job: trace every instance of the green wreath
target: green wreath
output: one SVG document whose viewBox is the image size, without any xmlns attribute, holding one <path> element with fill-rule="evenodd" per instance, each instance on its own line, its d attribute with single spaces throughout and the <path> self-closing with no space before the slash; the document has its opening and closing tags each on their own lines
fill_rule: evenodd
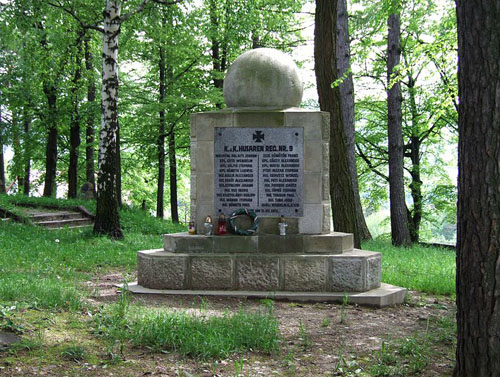
<svg viewBox="0 0 500 377">
<path fill-rule="evenodd" d="M 259 223 L 259 219 L 257 215 L 254 210 L 241 208 L 232 213 L 229 220 L 230 228 L 232 232 L 238 235 L 254 235 L 258 229 Z M 244 229 L 238 228 L 235 224 L 235 220 L 240 216 L 247 216 L 251 218 L 253 223 L 248 229 Z"/>
</svg>

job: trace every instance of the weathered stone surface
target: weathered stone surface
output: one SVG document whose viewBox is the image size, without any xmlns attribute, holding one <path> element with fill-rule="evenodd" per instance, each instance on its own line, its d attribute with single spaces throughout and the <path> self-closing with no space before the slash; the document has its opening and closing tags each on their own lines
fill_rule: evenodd
<svg viewBox="0 0 500 377">
<path fill-rule="evenodd" d="M 259 253 L 292 253 L 303 254 L 303 237 L 300 235 L 288 235 L 284 236 L 276 235 L 259 235 L 259 245 L 258 249 Z"/>
<path fill-rule="evenodd" d="M 216 127 L 233 127 L 233 114 L 220 111 L 215 112 L 207 112 L 196 114 L 197 117 L 196 122 L 196 137 L 197 141 L 214 141 L 214 134 L 213 129 Z"/>
<path fill-rule="evenodd" d="M 321 174 L 317 173 L 304 173 L 304 192 L 305 194 L 304 203 L 311 204 L 316 204 L 322 202 L 322 193 Z"/>
<path fill-rule="evenodd" d="M 323 214 L 322 223 L 322 233 L 328 234 L 331 230 L 332 226 L 331 227 L 331 222 L 332 216 L 330 208 L 330 203 L 328 200 L 327 202 L 323 202 L 322 207 L 322 216 Z"/>
<path fill-rule="evenodd" d="M 187 252 L 196 253 L 209 253 L 213 252 L 213 237 L 209 236 L 199 235 L 191 235 L 186 232 L 183 233 L 167 234 L 164 237 L 164 247 L 165 251 L 175 253 L 189 253 Z"/>
<path fill-rule="evenodd" d="M 195 201 L 196 201 L 197 197 L 196 195 L 197 191 L 197 184 L 196 186 L 197 181 L 197 177 L 195 172 L 192 172 L 190 175 L 190 188 L 191 186 L 190 195 L 190 200 Z M 194 213 L 196 212 L 192 212 L 190 213 Z"/>
<path fill-rule="evenodd" d="M 196 157 L 196 171 L 199 173 L 212 173 L 214 170 L 214 157 L 213 142 L 205 141 L 196 141 L 196 149 L 192 150 Z M 203 189 L 200 186 L 199 189 Z"/>
<path fill-rule="evenodd" d="M 304 127 L 304 140 L 311 140 L 322 141 L 322 112 L 316 111 L 312 111 L 302 110 L 300 111 L 290 111 L 284 112 L 285 116 L 285 127 Z"/>
<path fill-rule="evenodd" d="M 379 253 L 355 249 L 339 254 L 325 252 L 333 243 L 335 248 L 342 245 L 352 246 L 352 235 L 343 233 L 327 235 L 308 236 L 300 235 L 289 238 L 297 240 L 302 239 L 306 246 L 319 251 L 301 254 L 293 252 L 293 244 L 284 243 L 284 246 L 269 247 L 268 245 L 286 237 L 274 235 L 264 236 L 222 236 L 218 237 L 188 236 L 180 235 L 183 239 L 212 238 L 214 242 L 230 240 L 230 242 L 246 241 L 259 243 L 267 253 L 257 254 L 246 252 L 235 253 L 227 250 L 214 253 L 171 253 L 160 249 L 138 252 L 138 278 L 140 286 L 159 289 L 227 289 L 273 291 L 277 290 L 304 291 L 362 292 L 379 286 L 381 274 L 381 258 Z"/>
<path fill-rule="evenodd" d="M 322 233 L 323 225 L 323 217 L 322 204 L 304 204 L 304 216 L 301 218 L 299 218 L 299 234 L 318 234 Z"/>
<path fill-rule="evenodd" d="M 196 151 L 197 149 L 197 143 L 195 139 L 192 139 L 190 143 L 190 163 L 191 173 L 196 173 L 197 169 L 196 159 L 197 155 Z"/>
<path fill-rule="evenodd" d="M 159 289 L 186 289 L 187 257 L 186 255 L 173 254 L 155 250 L 155 253 L 139 252 L 138 257 L 138 263 L 139 267 L 138 274 L 138 278 L 139 284 L 148 288 Z"/>
<path fill-rule="evenodd" d="M 232 262 L 228 255 L 224 257 L 193 257 L 191 260 L 191 289 L 232 289 Z"/>
<path fill-rule="evenodd" d="M 279 267 L 278 258 L 264 257 L 248 257 L 244 258 L 238 258 L 236 262 L 238 290 L 251 290 L 274 291 L 279 290 Z"/>
<path fill-rule="evenodd" d="M 190 114 L 190 138 L 191 140 L 196 139 L 196 122 L 198 115 L 199 114 Z"/>
<path fill-rule="evenodd" d="M 340 257 L 336 258 L 331 258 L 330 263 L 330 276 L 329 291 L 351 291 L 360 292 L 365 290 L 364 278 L 364 270 L 363 265 L 365 261 L 361 258 L 347 258 Z"/>
<path fill-rule="evenodd" d="M 328 265 L 326 258 L 310 258 L 305 257 L 301 258 L 284 258 L 284 291 L 317 291 L 321 292 L 326 290 Z"/>
<path fill-rule="evenodd" d="M 320 161 L 322 162 L 322 169 L 323 173 L 325 173 L 329 174 L 329 170 L 330 166 L 329 161 L 329 144 L 327 143 L 323 143 L 322 146 L 322 156 Z"/>
<path fill-rule="evenodd" d="M 322 199 L 323 201 L 327 201 L 330 199 L 330 195 L 329 188 L 330 190 L 329 181 L 329 175 L 327 174 L 323 174 L 322 179 Z"/>
<path fill-rule="evenodd" d="M 330 138 L 330 113 L 328 112 L 321 112 L 322 116 L 322 137 L 323 141 L 328 142 L 329 142 Z"/>
<path fill-rule="evenodd" d="M 321 173 L 323 164 L 322 155 L 322 145 L 323 143 L 315 141 L 306 141 L 304 144 L 304 171 L 307 172 Z"/>
<path fill-rule="evenodd" d="M 267 298 L 271 297 L 277 300 L 287 300 L 295 302 L 335 302 L 342 303 L 346 294 L 345 292 L 292 292 L 288 291 L 284 292 L 250 291 L 243 291 L 213 290 L 209 291 L 195 290 L 169 290 L 151 289 L 141 286 L 136 283 L 131 283 L 127 286 L 131 292 L 139 294 L 181 295 L 186 297 L 211 296 L 227 297 L 250 298 Z M 406 293 L 406 289 L 382 283 L 380 288 L 360 293 L 347 293 L 348 301 L 351 304 L 365 305 L 369 306 L 382 307 L 402 304 Z M 121 288 L 123 286 L 118 284 L 117 286 Z"/>
<path fill-rule="evenodd" d="M 277 128 L 284 127 L 284 113 L 281 111 L 270 111 L 264 112 L 260 111 L 258 112 L 247 111 L 243 112 L 234 112 L 234 123 L 235 127 L 244 128 L 248 127 L 253 128 L 257 127 L 266 128 L 276 127 Z"/>
<path fill-rule="evenodd" d="M 297 66 L 289 56 L 278 50 L 267 48 L 260 48 L 248 51 L 238 57 L 231 65 L 224 81 L 224 98 L 228 107 L 243 108 L 270 108 L 283 109 L 293 107 L 299 107 L 302 99 L 303 86 Z"/>
<path fill-rule="evenodd" d="M 374 289 L 380 287 L 381 281 L 381 257 L 382 256 L 378 255 L 367 259 L 367 289 Z"/>
<path fill-rule="evenodd" d="M 254 236 L 243 236 L 229 235 L 222 236 L 214 236 L 214 252 L 219 253 L 258 253 L 258 237 Z"/>
<path fill-rule="evenodd" d="M 214 175 L 211 173 L 197 173 L 197 181 L 196 186 L 201 188 L 197 193 L 197 200 L 204 201 L 208 201 L 213 200 L 214 196 Z"/>
<path fill-rule="evenodd" d="M 314 253 L 325 254 L 339 254 L 347 250 L 352 250 L 352 234 L 342 233 L 334 233 L 315 235 L 303 235 L 304 243 L 304 252 L 314 254 Z"/>
<path fill-rule="evenodd" d="M 280 217 L 259 217 L 260 221 L 258 231 L 259 235 L 271 234 L 275 235 L 279 235 L 279 231 L 278 224 L 280 221 Z M 286 234 L 291 235 L 298 234 L 299 230 L 299 218 L 295 217 L 288 217 L 284 219 L 288 225 L 286 229 Z"/>
</svg>

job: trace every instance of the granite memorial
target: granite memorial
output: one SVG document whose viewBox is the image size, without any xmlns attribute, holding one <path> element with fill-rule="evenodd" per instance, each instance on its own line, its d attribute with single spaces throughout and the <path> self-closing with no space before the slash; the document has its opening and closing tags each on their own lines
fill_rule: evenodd
<svg viewBox="0 0 500 377">
<path fill-rule="evenodd" d="M 219 111 L 191 114 L 191 233 L 165 234 L 164 249 L 138 251 L 138 282 L 129 286 L 132 291 L 147 293 L 238 295 L 264 297 L 268 296 L 298 300 L 342 301 L 345 292 L 349 292 L 350 301 L 379 306 L 398 303 L 403 301 L 405 290 L 381 284 L 381 257 L 379 253 L 353 249 L 353 235 L 331 231 L 330 225 L 329 168 L 329 112 L 299 109 L 303 88 L 297 67 L 290 57 L 277 50 L 262 48 L 243 53 L 229 68 L 224 83 L 224 96 L 227 108 Z M 205 235 L 204 225 L 208 217 L 214 222 L 213 230 L 219 229 L 217 222 L 242 209 L 252 211 L 260 219 L 256 235 Z"/>
</svg>

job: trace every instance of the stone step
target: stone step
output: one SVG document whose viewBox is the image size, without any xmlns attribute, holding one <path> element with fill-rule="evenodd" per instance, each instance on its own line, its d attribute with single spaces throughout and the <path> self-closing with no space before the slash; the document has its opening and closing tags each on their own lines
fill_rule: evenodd
<svg viewBox="0 0 500 377">
<path fill-rule="evenodd" d="M 248 253 L 267 254 L 271 253 L 320 254 L 339 254 L 343 252 L 353 250 L 353 235 L 347 233 L 333 232 L 326 234 L 311 234 L 289 235 L 284 236 L 267 234 L 251 236 L 228 235 L 218 236 L 191 235 L 187 233 L 182 233 L 166 234 L 164 237 L 164 250 L 168 252 L 177 253 Z"/>
<path fill-rule="evenodd" d="M 344 291 L 361 292 L 380 287 L 381 281 L 381 257 L 380 253 L 354 249 L 340 254 L 300 254 L 285 253 L 277 254 L 233 253 L 173 253 L 159 249 L 138 252 L 138 284 L 144 287 L 155 289 L 212 290 L 283 291 L 340 292 Z"/>
<path fill-rule="evenodd" d="M 55 221 L 71 219 L 75 219 L 86 218 L 80 212 L 68 211 L 63 211 L 59 212 L 51 212 L 39 213 L 33 214 L 29 216 L 32 221 L 36 223 L 47 221 Z"/>
<path fill-rule="evenodd" d="M 36 225 L 42 226 L 48 228 L 58 228 L 71 227 L 69 228 L 87 226 L 93 225 L 93 220 L 85 217 L 79 218 L 66 219 L 56 220 L 52 220 L 35 222 Z"/>
<path fill-rule="evenodd" d="M 406 289 L 391 285 L 382 283 L 380 287 L 364 292 L 299 292 L 281 291 L 273 292 L 251 291 L 196 290 L 166 290 L 146 288 L 135 282 L 126 285 L 120 284 L 114 285 L 121 289 L 125 288 L 135 294 L 177 295 L 189 297 L 208 296 L 267 299 L 300 302 L 326 302 L 343 303 L 346 296 L 349 304 L 353 304 L 370 306 L 374 306 L 379 308 L 389 306 L 398 305 L 403 303 L 406 295 Z"/>
</svg>

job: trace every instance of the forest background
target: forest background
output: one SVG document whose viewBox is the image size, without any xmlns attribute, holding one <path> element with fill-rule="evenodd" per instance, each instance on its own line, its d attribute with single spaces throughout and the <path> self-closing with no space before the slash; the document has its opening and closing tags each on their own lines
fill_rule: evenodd
<svg viewBox="0 0 500 377">
<path fill-rule="evenodd" d="M 223 1 L 129 1 L 124 5 L 118 54 L 119 76 L 119 173 L 121 185 L 118 196 L 126 204 L 137 206 L 144 204 L 153 214 L 179 221 L 189 221 L 189 113 L 224 108 L 222 93 L 224 73 L 237 56 L 250 48 L 273 47 L 292 54 L 300 66 L 306 86 L 303 107 L 319 109 L 314 78 L 313 34 L 314 24 L 314 4 L 304 1 L 275 0 Z M 393 12 L 393 2 L 348 1 L 350 62 L 333 86 L 341 86 L 352 77 L 354 86 L 355 142 L 356 162 L 361 202 L 371 235 L 375 237 L 390 237 L 388 170 L 387 92 L 397 83 L 401 85 L 404 177 L 408 221 L 413 231 L 413 241 L 456 243 L 457 58 L 455 6 L 453 1 L 408 0 L 400 3 L 401 59 L 392 75 L 387 74 L 388 42 L 388 18 Z M 101 110 L 102 2 L 91 0 L 14 0 L 0 2 L 0 113 L 1 129 L 0 190 L 35 195 L 76 197 L 84 182 L 95 183 L 99 128 Z M 4 150 L 10 155 L 4 167 Z"/>
</svg>

